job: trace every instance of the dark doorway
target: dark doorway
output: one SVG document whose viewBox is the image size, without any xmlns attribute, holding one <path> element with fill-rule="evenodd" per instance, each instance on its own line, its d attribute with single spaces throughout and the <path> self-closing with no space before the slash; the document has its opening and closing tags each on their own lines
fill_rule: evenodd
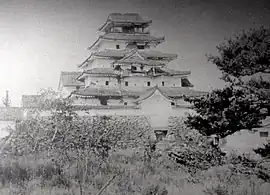
<svg viewBox="0 0 270 195">
<path fill-rule="evenodd" d="M 162 141 L 166 136 L 168 132 L 167 130 L 155 130 L 154 132 L 156 136 L 157 141 Z"/>
</svg>

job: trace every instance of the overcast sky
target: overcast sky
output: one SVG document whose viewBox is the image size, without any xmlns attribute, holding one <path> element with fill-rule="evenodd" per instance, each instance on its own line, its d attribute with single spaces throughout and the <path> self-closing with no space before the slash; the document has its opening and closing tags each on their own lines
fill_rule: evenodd
<svg viewBox="0 0 270 195">
<path fill-rule="evenodd" d="M 205 54 L 209 52 L 216 55 L 216 46 L 228 37 L 244 28 L 256 27 L 262 25 L 270 25 L 270 1 L 266 0 L 206 0 L 202 1 L 198 0 L 45 0 L 0 0 L 0 96 L 4 96 L 6 89 L 10 91 L 13 106 L 20 105 L 21 94 L 36 94 L 40 88 L 50 87 L 57 89 L 60 71 L 77 71 L 77 65 L 84 61 L 90 52 L 85 49 L 94 42 L 98 35 L 97 30 L 103 23 L 111 12 L 136 12 L 141 14 L 144 18 L 153 20 L 152 29 L 154 35 L 166 37 L 166 41 L 157 48 L 164 52 L 175 53 L 179 55 L 179 59 L 173 62 L 169 67 L 192 71 L 191 80 L 196 89 L 208 91 L 212 88 L 218 88 L 223 86 L 223 82 L 219 80 L 220 73 L 213 64 L 207 62 Z"/>
</svg>

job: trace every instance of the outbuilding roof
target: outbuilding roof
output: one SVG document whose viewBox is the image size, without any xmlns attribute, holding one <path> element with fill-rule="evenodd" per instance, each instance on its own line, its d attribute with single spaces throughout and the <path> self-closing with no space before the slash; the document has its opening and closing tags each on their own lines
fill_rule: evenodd
<svg viewBox="0 0 270 195">
<path fill-rule="evenodd" d="M 67 86 L 84 86 L 84 83 L 80 82 L 77 78 L 82 72 L 61 72 L 60 78 L 60 82 L 59 85 L 62 84 L 62 86 L 66 87 Z"/>
</svg>

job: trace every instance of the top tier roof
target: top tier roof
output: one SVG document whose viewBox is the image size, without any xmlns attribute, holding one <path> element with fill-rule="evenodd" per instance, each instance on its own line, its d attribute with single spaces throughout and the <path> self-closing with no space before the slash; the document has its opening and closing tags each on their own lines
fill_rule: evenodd
<svg viewBox="0 0 270 195">
<path fill-rule="evenodd" d="M 150 22 L 151 23 L 153 22 L 150 20 L 145 20 L 137 13 L 111 13 L 108 17 L 106 21 L 99 29 L 99 31 L 105 31 L 110 28 L 114 25 L 119 24 L 127 25 L 128 24 L 132 24 L 141 26 L 145 26 L 145 27 L 149 26 Z"/>
</svg>

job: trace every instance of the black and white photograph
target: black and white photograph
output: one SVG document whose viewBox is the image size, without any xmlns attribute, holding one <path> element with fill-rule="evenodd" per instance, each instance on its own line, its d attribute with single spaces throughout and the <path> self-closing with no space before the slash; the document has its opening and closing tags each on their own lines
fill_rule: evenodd
<svg viewBox="0 0 270 195">
<path fill-rule="evenodd" d="M 0 195 L 270 195 L 270 0 L 65 0 L 0 0 Z"/>
</svg>

